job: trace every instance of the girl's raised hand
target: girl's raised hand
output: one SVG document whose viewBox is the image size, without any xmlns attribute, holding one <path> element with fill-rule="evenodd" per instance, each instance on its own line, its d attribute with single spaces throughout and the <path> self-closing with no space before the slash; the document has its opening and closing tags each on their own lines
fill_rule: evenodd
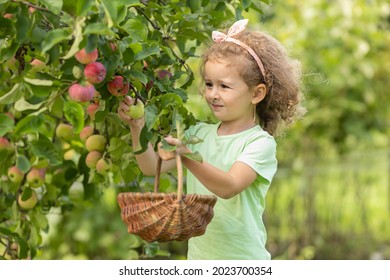
<svg viewBox="0 0 390 280">
<path fill-rule="evenodd" d="M 177 153 L 180 155 L 191 153 L 191 150 L 185 145 L 180 143 L 179 139 L 171 137 L 170 135 L 163 139 L 170 145 L 172 146 L 176 146 L 176 150 L 172 151 L 163 149 L 163 144 L 161 141 L 158 145 L 158 152 L 161 159 L 166 160 L 174 159 Z"/>
<path fill-rule="evenodd" d="M 145 123 L 144 116 L 140 117 L 141 118 L 133 119 L 131 116 L 130 111 L 135 108 L 135 99 L 134 99 L 129 96 L 124 96 L 123 100 L 119 103 L 118 112 L 119 117 L 125 122 L 132 128 L 140 128 L 142 129 Z M 137 102 L 142 102 L 139 100 L 137 100 Z M 143 103 L 142 105 L 142 111 L 143 109 Z M 137 110 L 141 110 L 138 107 Z"/>
</svg>

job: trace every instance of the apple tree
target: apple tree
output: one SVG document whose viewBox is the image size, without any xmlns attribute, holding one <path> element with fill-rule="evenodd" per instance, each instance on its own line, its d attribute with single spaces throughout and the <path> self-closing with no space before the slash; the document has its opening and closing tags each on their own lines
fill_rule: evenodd
<svg viewBox="0 0 390 280">
<path fill-rule="evenodd" d="M 261 12 L 261 1 L 226 1 L 206 0 L 200 1 L 96 0 L 36 0 L 30 1 L 0 0 L 0 221 L 0 258 L 22 259 L 35 257 L 42 242 L 42 231 L 49 231 L 47 214 L 54 206 L 64 212 L 71 211 L 76 203 L 69 194 L 70 188 L 77 183 L 83 186 L 83 200 L 96 201 L 107 188 L 117 187 L 117 191 L 139 191 L 139 183 L 143 178 L 134 159 L 135 150 L 131 145 L 129 129 L 117 116 L 118 104 L 124 95 L 130 95 L 143 105 L 133 109 L 145 114 L 146 124 L 141 136 L 143 147 L 149 141 L 154 145 L 171 130 L 173 115 L 178 115 L 186 127 L 197 121 L 184 105 L 188 98 L 186 90 L 194 80 L 193 70 L 188 64 L 188 58 L 195 57 L 200 46 L 210 40 L 210 31 L 219 27 L 226 21 L 242 18 L 242 12 L 250 10 Z"/>
</svg>

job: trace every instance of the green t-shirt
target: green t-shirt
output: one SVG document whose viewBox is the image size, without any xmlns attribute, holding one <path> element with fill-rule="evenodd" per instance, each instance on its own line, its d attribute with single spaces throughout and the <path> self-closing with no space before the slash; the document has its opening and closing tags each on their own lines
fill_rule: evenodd
<svg viewBox="0 0 390 280">
<path fill-rule="evenodd" d="M 263 130 L 259 125 L 247 130 L 233 135 L 217 136 L 217 130 L 220 124 L 207 124 L 201 123 L 191 127 L 186 132 L 186 136 L 195 135 L 205 141 L 188 147 L 193 151 L 198 151 L 206 162 L 227 172 L 235 161 L 240 161 L 246 164 L 256 171 L 258 175 L 254 183 L 233 198 L 227 199 L 218 198 L 217 202 L 214 208 L 214 217 L 208 226 L 204 235 L 189 239 L 187 258 L 193 260 L 232 259 L 236 260 L 245 259 L 249 260 L 262 259 L 270 259 L 270 253 L 265 249 L 266 239 L 266 231 L 262 217 L 264 211 L 266 194 L 277 168 L 276 151 L 276 143 L 273 137 Z M 212 194 L 188 170 L 187 175 L 187 193 Z"/>
</svg>

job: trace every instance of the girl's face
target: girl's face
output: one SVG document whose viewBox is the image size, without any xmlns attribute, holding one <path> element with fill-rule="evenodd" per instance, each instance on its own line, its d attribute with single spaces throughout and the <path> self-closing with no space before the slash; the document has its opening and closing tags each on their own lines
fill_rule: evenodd
<svg viewBox="0 0 390 280">
<path fill-rule="evenodd" d="M 205 97 L 214 115 L 224 124 L 233 124 L 237 127 L 243 127 L 253 125 L 254 104 L 256 104 L 254 98 L 256 90 L 254 88 L 250 88 L 239 74 L 239 70 L 235 63 L 228 61 L 219 59 L 219 60 L 206 61 L 204 69 L 205 93 Z"/>
</svg>

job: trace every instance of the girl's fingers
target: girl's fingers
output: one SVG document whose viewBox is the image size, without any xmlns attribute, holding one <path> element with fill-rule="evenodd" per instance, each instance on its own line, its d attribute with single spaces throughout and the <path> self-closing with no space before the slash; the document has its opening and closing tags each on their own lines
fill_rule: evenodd
<svg viewBox="0 0 390 280">
<path fill-rule="evenodd" d="M 125 104 L 127 104 L 129 106 L 134 104 L 134 99 L 127 95 L 125 95 L 123 100 Z"/>
</svg>

